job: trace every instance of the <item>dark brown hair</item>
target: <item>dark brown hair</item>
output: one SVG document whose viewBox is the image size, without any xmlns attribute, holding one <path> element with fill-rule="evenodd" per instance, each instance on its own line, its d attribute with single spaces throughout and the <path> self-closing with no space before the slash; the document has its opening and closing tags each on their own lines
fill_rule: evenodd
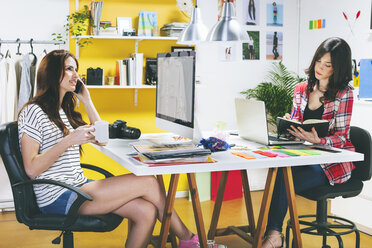
<svg viewBox="0 0 372 248">
<path fill-rule="evenodd" d="M 64 136 L 68 135 L 69 131 L 59 115 L 59 102 L 60 96 L 59 94 L 60 84 L 65 74 L 65 61 L 70 57 L 74 59 L 78 69 L 78 62 L 74 55 L 68 51 L 64 50 L 54 50 L 47 54 L 41 61 L 37 74 L 37 95 L 25 104 L 20 112 L 20 114 L 24 107 L 30 104 L 35 104 L 41 107 L 41 108 L 48 116 L 51 121 L 55 123 L 57 127 L 61 130 Z M 86 124 L 83 120 L 81 114 L 75 110 L 76 104 L 76 99 L 72 92 L 67 92 L 64 97 L 61 106 L 73 128 L 75 128 Z"/>
<path fill-rule="evenodd" d="M 334 101 L 338 91 L 343 90 L 349 87 L 349 83 L 352 79 L 352 69 L 351 50 L 349 46 L 346 41 L 340 38 L 336 37 L 332 37 L 327 39 L 320 44 L 315 53 L 309 68 L 305 70 L 305 71 L 308 76 L 308 82 L 307 91 L 312 92 L 315 85 L 319 83 L 315 76 L 315 65 L 316 61 L 320 60 L 323 55 L 329 52 L 331 57 L 331 62 L 333 69 L 333 74 L 330 76 L 327 90 L 324 94 L 322 101 L 325 100 Z"/>
</svg>

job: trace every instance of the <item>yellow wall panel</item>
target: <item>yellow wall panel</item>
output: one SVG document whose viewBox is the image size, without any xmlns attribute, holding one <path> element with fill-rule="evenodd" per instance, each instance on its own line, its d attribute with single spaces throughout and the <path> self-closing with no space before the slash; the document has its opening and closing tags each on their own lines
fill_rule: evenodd
<svg viewBox="0 0 372 248">
<path fill-rule="evenodd" d="M 142 133 L 157 132 L 165 132 L 155 127 L 155 108 L 156 104 L 155 89 L 138 89 L 137 106 L 134 106 L 134 89 L 89 89 L 93 101 L 102 119 L 111 123 L 118 119 L 127 121 L 128 126 L 139 128 Z M 142 10 L 157 12 L 158 16 L 158 24 L 159 30 L 165 23 L 176 22 L 188 22 L 188 20 L 182 15 L 177 6 L 175 0 L 163 0 L 159 1 L 147 0 L 105 0 L 103 6 L 101 21 L 111 21 L 113 26 L 116 26 L 116 17 L 132 17 L 132 24 L 133 28 L 138 29 L 138 13 Z M 79 48 L 79 73 L 85 75 L 87 68 L 92 67 L 94 68 L 99 67 L 104 69 L 105 77 L 110 76 L 115 76 L 116 68 L 116 60 L 127 58 L 135 51 L 135 40 L 122 40 L 92 39 L 93 43 L 83 48 Z M 97 150 L 89 145 L 83 145 L 84 152 L 81 158 L 82 162 L 93 164 L 101 167 L 116 175 L 130 173 L 125 168 Z M 138 52 L 144 54 L 144 67 L 146 58 L 156 58 L 157 53 L 167 52 L 171 51 L 171 46 L 176 46 L 176 41 L 143 40 L 139 44 L 139 48 Z M 181 175 L 178 186 L 178 190 L 188 190 L 188 185 L 186 175 Z M 69 39 L 70 51 L 75 54 L 75 39 Z M 80 106 L 77 108 L 83 115 L 84 120 L 89 122 L 84 107 Z M 75 0 L 69 0 L 70 12 L 75 11 Z M 79 9 L 82 9 L 84 4 L 88 5 L 91 1 L 83 0 L 79 0 Z M 96 179 L 101 177 L 97 174 L 86 171 L 87 176 Z M 165 175 L 164 179 L 167 187 L 170 177 Z M 145 71 L 143 71 L 143 78 L 145 78 Z"/>
</svg>

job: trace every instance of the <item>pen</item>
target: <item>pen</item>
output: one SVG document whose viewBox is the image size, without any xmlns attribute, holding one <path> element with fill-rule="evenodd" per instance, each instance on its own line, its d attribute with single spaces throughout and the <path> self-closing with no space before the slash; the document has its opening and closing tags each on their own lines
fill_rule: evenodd
<svg viewBox="0 0 372 248">
<path fill-rule="evenodd" d="M 295 108 L 294 108 L 291 115 L 290 119 L 292 120 L 296 111 L 295 112 Z"/>
</svg>

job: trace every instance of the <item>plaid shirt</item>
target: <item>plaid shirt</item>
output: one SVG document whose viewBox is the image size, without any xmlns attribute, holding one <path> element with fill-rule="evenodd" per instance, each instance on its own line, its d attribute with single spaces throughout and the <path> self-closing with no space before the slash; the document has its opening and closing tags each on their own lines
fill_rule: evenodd
<svg viewBox="0 0 372 248">
<path fill-rule="evenodd" d="M 324 111 L 322 117 L 323 120 L 329 121 L 329 136 L 322 138 L 320 144 L 325 144 L 337 148 L 346 149 L 352 151 L 356 151 L 350 140 L 350 123 L 353 105 L 353 94 L 351 89 L 348 88 L 340 91 L 336 94 L 336 98 L 333 102 L 326 100 L 324 102 Z M 323 164 L 321 165 L 331 185 L 346 182 L 351 176 L 351 172 L 355 167 L 352 162 L 346 162 L 340 163 Z M 294 93 L 293 107 L 295 110 L 295 116 L 292 118 L 302 122 L 305 108 L 308 102 L 309 92 L 305 89 L 307 89 L 308 82 L 302 82 L 296 86 Z"/>
</svg>

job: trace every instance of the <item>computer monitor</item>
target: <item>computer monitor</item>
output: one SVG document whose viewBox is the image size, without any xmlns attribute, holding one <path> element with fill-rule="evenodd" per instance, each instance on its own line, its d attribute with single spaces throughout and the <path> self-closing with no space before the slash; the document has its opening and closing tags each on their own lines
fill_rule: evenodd
<svg viewBox="0 0 372 248">
<path fill-rule="evenodd" d="M 187 138 L 193 139 L 194 125 L 195 72 L 195 51 L 185 51 L 181 52 L 161 53 L 157 54 L 157 73 L 156 96 L 156 127 L 160 128 Z"/>
</svg>

